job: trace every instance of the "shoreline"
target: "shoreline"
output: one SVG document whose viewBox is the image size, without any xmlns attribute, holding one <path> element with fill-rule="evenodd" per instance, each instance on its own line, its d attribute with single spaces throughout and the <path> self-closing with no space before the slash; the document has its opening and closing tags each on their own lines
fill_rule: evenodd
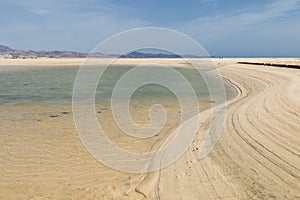
<svg viewBox="0 0 300 200">
<path fill-rule="evenodd" d="M 186 188 L 181 191 L 181 197 L 189 196 L 191 200 L 201 196 L 204 199 L 245 199 L 278 197 L 276 198 L 294 199 L 300 196 L 299 187 L 300 177 L 296 175 L 299 171 L 295 166 L 300 163 L 298 146 L 300 142 L 298 137 L 299 123 L 300 103 L 299 99 L 289 97 L 300 97 L 300 92 L 292 93 L 282 87 L 290 88 L 289 84 L 296 86 L 294 82 L 286 82 L 287 76 L 292 80 L 300 80 L 300 71 L 293 69 L 272 68 L 268 66 L 240 65 L 233 63 L 220 66 L 221 73 L 233 83 L 241 92 L 239 96 L 231 101 L 227 107 L 227 115 L 222 136 L 215 148 L 204 160 L 197 159 L 197 155 L 192 147 L 174 166 L 160 171 L 158 191 L 161 191 L 154 197 L 166 199 L 177 198 L 164 187 Z M 194 146 L 201 147 L 201 132 L 195 141 Z M 175 170 L 184 172 L 182 177 L 171 172 Z M 201 183 L 189 176 L 196 175 L 200 178 Z M 256 185 L 260 185 L 264 188 L 257 188 Z M 285 103 L 280 103 L 283 99 Z"/>
<path fill-rule="evenodd" d="M 295 57 L 289 58 L 291 57 L 286 57 L 266 58 L 262 57 L 256 58 L 247 58 L 243 57 L 239 58 L 231 57 L 233 58 L 225 58 L 221 59 L 217 58 L 88 58 L 93 61 L 101 63 L 106 63 L 109 61 L 115 61 L 115 64 L 133 64 L 156 63 L 166 64 L 170 65 L 174 64 L 174 66 L 187 66 L 187 63 L 183 63 L 182 61 L 188 61 L 195 64 L 199 61 L 207 61 L 209 60 L 215 63 L 234 63 L 241 62 L 246 64 L 248 61 L 249 65 L 251 63 L 280 64 L 300 65 L 300 58 Z M 66 66 L 80 66 L 87 58 L 40 58 L 34 59 L 30 58 L 24 59 L 16 59 L 0 58 L 0 67 L 7 66 L 37 66 L 41 67 Z"/>
<path fill-rule="evenodd" d="M 191 146 L 183 156 L 170 166 L 160 170 L 144 180 L 143 174 L 130 174 L 116 171 L 104 166 L 93 159 L 86 151 L 80 142 L 72 124 L 71 114 L 62 114 L 60 109 L 53 106 L 50 111 L 42 106 L 31 111 L 19 109 L 18 111 L 23 117 L 13 115 L 13 120 L 4 124 L 0 142 L 1 166 L 1 196 L 13 195 L 17 198 L 25 194 L 29 197 L 38 198 L 86 198 L 98 198 L 143 199 L 147 196 L 157 199 L 179 199 L 183 198 L 196 199 L 238 199 L 265 198 L 294 199 L 300 196 L 300 180 L 298 167 L 300 162 L 299 135 L 300 125 L 300 71 L 296 69 L 280 68 L 268 66 L 242 65 L 236 64 L 240 59 L 213 59 L 213 61 L 224 78 L 237 90 L 237 96 L 227 102 L 226 110 L 227 114 L 221 138 L 210 154 L 203 159 L 199 159 L 199 150 L 202 144 L 203 136 L 211 122 L 204 117 L 199 131 Z M 141 144 L 132 142 L 131 149 L 138 148 Z M 107 112 L 101 108 L 100 116 L 105 117 Z M 120 137 L 116 137 L 122 147 L 124 140 Z M 42 118 L 46 114 L 60 117 Z M 257 62 L 257 60 L 249 58 L 245 61 Z M 64 112 L 70 112 L 70 107 L 66 106 Z M 56 132 L 52 127 L 62 127 Z M 298 62 L 298 58 L 286 62 Z M 7 116 L 3 114 L 2 119 L 6 120 Z M 38 184 L 41 180 L 47 184 Z M 283 62 L 283 58 L 275 62 Z M 171 60 L 165 59 L 165 64 Z M 176 195 L 174 191 L 181 191 Z M 127 60 L 128 63 L 135 60 Z M 169 124 L 170 128 L 174 125 Z"/>
<path fill-rule="evenodd" d="M 256 65 L 271 66 L 276 67 L 291 68 L 300 69 L 300 65 L 292 64 L 288 64 L 272 63 L 267 63 L 251 62 L 239 62 L 236 64 L 241 64 Z"/>
</svg>

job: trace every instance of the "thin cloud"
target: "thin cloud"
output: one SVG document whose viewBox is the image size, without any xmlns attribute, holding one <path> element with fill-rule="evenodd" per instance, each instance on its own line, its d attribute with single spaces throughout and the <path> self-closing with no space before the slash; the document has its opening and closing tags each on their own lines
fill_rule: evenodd
<svg viewBox="0 0 300 200">
<path fill-rule="evenodd" d="M 298 38 L 294 35 L 300 34 L 299 24 L 300 0 L 275 0 L 268 4 L 263 4 L 254 11 L 250 10 L 246 12 L 239 11 L 240 8 L 238 4 L 233 12 L 229 13 L 221 9 L 219 15 L 209 16 L 208 12 L 201 13 L 197 16 L 205 16 L 186 21 L 189 18 L 181 18 L 170 27 L 168 20 L 161 18 L 159 22 L 152 18 L 146 18 L 140 13 L 136 15 L 131 14 L 137 12 L 134 7 L 129 3 L 125 5 L 106 0 L 89 0 L 83 1 L 75 0 L 57 1 L 59 0 L 48 1 L 44 0 L 36 1 L 25 1 L 11 0 L 2 4 L 3 8 L 17 7 L 17 11 L 8 21 L 4 20 L 0 23 L 5 28 L 2 32 L 0 39 L 2 43 L 18 48 L 29 48 L 38 50 L 47 49 L 64 49 L 88 51 L 94 46 L 106 38 L 121 31 L 144 26 L 155 26 L 158 24 L 165 24 L 167 28 L 172 28 L 183 32 L 189 35 L 207 47 L 212 49 L 221 55 L 229 51 L 227 47 L 233 44 L 232 51 L 239 53 L 250 46 L 257 46 L 261 49 L 260 42 L 267 44 L 280 43 L 282 49 L 286 50 L 293 49 L 282 42 L 283 37 L 289 39 L 290 43 L 294 45 L 299 43 L 290 40 Z M 216 4 L 216 10 L 223 6 L 218 4 L 218 0 L 200 0 L 203 4 L 203 8 L 208 9 Z M 274 49 L 274 45 L 266 45 L 265 53 Z M 42 16 L 33 18 L 27 15 L 39 15 Z M 29 20 L 18 20 L 25 16 Z M 293 48 L 299 48 L 299 45 L 297 45 Z"/>
<path fill-rule="evenodd" d="M 188 34 L 204 46 L 208 51 L 214 55 L 227 55 L 232 56 L 236 55 L 253 56 L 257 55 L 274 56 L 292 55 L 295 56 L 299 50 L 294 50 L 299 48 L 300 40 L 295 39 L 300 33 L 300 29 L 298 28 L 300 11 L 300 0 L 277 0 L 263 6 L 260 10 L 234 14 L 223 14 L 216 16 L 199 18 L 183 23 L 174 24 L 173 28 Z"/>
<path fill-rule="evenodd" d="M 45 4 L 38 4 L 24 3 L 16 1 L 9 2 L 24 9 L 22 15 L 26 15 L 29 13 L 32 15 L 44 15 L 43 23 L 38 19 L 31 21 L 21 21 L 17 18 L 11 19 L 9 24 L 7 24 L 6 29 L 2 31 L 2 36 L 6 36 L 2 39 L 2 43 L 21 49 L 48 50 L 53 50 L 57 49 L 62 50 L 68 50 L 83 51 L 87 52 L 104 39 L 112 35 L 130 28 L 135 28 L 143 26 L 149 26 L 148 22 L 134 18 L 129 18 L 123 17 L 116 12 L 121 8 L 116 8 L 117 5 L 101 4 L 94 4 L 91 0 L 84 3 L 78 1 L 73 3 L 72 5 L 65 3 L 59 3 L 52 1 Z"/>
<path fill-rule="evenodd" d="M 33 9 L 35 10 L 31 10 L 31 14 L 32 13 L 36 15 L 47 15 L 53 13 L 49 10 L 43 9 Z"/>
<path fill-rule="evenodd" d="M 300 6 L 300 0 L 278 0 L 265 6 L 265 9 L 261 11 L 255 12 L 242 13 L 232 16 L 227 16 L 221 15 L 212 17 L 200 18 L 196 19 L 184 24 L 179 24 L 175 26 L 182 30 L 191 30 L 195 33 L 197 32 L 202 33 L 207 32 L 211 33 L 212 31 L 236 29 L 240 30 L 241 29 L 247 29 L 254 26 L 256 24 L 267 21 L 271 19 L 284 16 L 290 14 L 292 11 L 299 10 Z"/>
</svg>

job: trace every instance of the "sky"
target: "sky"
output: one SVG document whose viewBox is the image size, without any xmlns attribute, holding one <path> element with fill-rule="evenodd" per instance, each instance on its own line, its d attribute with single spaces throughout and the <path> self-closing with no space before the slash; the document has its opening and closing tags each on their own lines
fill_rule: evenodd
<svg viewBox="0 0 300 200">
<path fill-rule="evenodd" d="M 193 38 L 207 50 L 211 56 L 277 56 L 300 57 L 300 0 L 200 0 L 179 1 L 173 0 L 153 0 L 149 1 L 137 0 L 39 0 L 0 0 L 0 44 L 7 45 L 16 49 L 49 50 L 69 50 L 83 52 L 89 52 L 98 44 L 114 34 L 134 28 L 147 27 L 159 27 L 177 30 Z M 104 52 L 107 53 L 119 53 L 115 52 Z"/>
</svg>

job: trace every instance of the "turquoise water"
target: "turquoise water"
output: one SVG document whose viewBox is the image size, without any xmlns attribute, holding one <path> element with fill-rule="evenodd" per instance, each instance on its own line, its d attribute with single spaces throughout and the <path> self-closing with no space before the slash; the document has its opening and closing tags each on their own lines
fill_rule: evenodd
<svg viewBox="0 0 300 200">
<path fill-rule="evenodd" d="M 0 72 L 0 104 L 10 104 L 25 103 L 40 102 L 63 103 L 71 103 L 72 99 L 72 93 L 74 81 L 77 73 L 78 67 L 63 67 L 35 68 L 33 67 L 27 70 L 19 70 Z M 96 93 L 96 101 L 109 100 L 111 96 L 114 86 L 121 76 L 132 68 L 131 66 L 112 66 L 104 73 L 102 78 L 98 85 Z M 153 84 L 148 84 L 136 90 L 131 99 L 176 99 L 173 93 L 169 90 L 161 86 Z M 202 78 L 196 70 L 187 68 L 174 68 L 189 80 L 198 98 L 208 100 L 209 97 L 208 90 Z M 235 91 L 230 85 L 226 83 L 225 86 L 227 98 L 231 98 L 235 95 Z M 121 90 L 127 90 L 126 85 L 123 85 Z M 213 99 L 218 99 L 216 95 Z M 212 81 L 215 77 L 211 77 Z M 177 85 L 181 85 L 180 81 Z"/>
</svg>

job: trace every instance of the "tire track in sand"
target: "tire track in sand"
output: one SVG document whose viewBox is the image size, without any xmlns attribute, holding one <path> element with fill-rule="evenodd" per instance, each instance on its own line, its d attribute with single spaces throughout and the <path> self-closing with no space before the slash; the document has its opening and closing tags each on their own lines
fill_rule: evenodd
<svg viewBox="0 0 300 200">
<path fill-rule="evenodd" d="M 227 104 L 227 114 L 222 136 L 218 143 L 211 153 L 203 160 L 198 159 L 198 153 L 195 149 L 200 149 L 203 134 L 209 126 L 209 121 L 203 123 L 193 145 L 183 157 L 167 168 L 161 170 L 155 185 L 157 193 L 150 198 L 169 199 L 295 199 L 300 198 L 300 149 L 300 117 L 300 94 L 291 91 L 297 91 L 297 85 L 300 81 L 300 71 L 293 69 L 284 69 L 265 66 L 242 65 L 232 64 L 220 68 L 222 74 L 240 90 L 240 94 Z"/>
</svg>

